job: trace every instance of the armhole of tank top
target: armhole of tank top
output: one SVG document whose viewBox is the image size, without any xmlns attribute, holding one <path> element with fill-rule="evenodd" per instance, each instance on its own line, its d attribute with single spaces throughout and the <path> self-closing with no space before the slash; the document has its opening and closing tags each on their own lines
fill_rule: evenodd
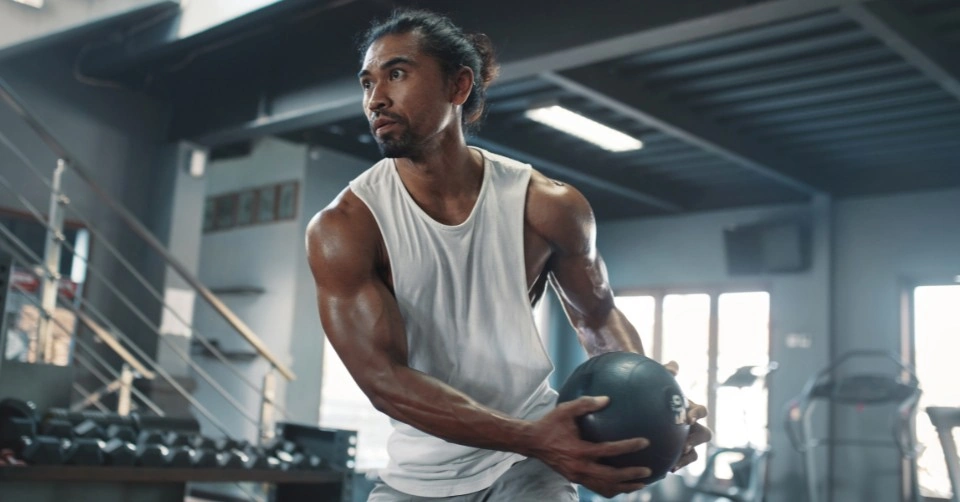
<svg viewBox="0 0 960 502">
<path fill-rule="evenodd" d="M 366 190 L 362 189 L 359 191 L 351 184 L 350 188 L 357 197 L 365 205 L 377 224 L 377 227 L 380 238 L 386 253 L 390 272 L 390 278 L 395 292 L 397 288 L 397 279 L 393 262 L 391 251 L 386 238 L 383 234 L 383 225 L 372 205 L 366 200 L 366 194 L 361 193 Z"/>
<path fill-rule="evenodd" d="M 538 328 L 536 318 L 537 315 L 529 299 L 530 292 L 526 283 L 526 274 L 525 235 L 527 204 L 529 196 L 530 187 L 533 177 L 533 167 L 528 164 L 522 164 L 523 197 L 520 226 L 519 250 L 521 263 L 524 271 L 521 282 L 522 293 L 525 300 L 525 307 L 529 314 L 529 318 L 545 356 L 549 359 L 549 352 L 544 335 Z M 540 302 L 545 301 L 541 296 Z"/>
</svg>

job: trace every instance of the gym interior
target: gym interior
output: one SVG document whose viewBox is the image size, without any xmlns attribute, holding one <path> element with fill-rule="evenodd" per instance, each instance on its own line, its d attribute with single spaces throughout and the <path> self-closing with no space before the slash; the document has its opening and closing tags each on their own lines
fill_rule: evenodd
<svg viewBox="0 0 960 502">
<path fill-rule="evenodd" d="M 699 461 L 620 501 L 861 502 L 958 501 L 960 306 L 960 3 L 955 0 L 678 0 L 667 2 L 288 0 L 0 0 L 0 442 L 0 501 L 363 501 L 388 457 L 389 419 L 370 404 L 324 337 L 303 239 L 308 223 L 354 179 L 381 158 L 362 108 L 357 35 L 398 6 L 417 6 L 446 14 L 465 30 L 488 34 L 503 67 L 488 92 L 486 118 L 466 143 L 515 159 L 580 190 L 594 209 L 597 241 L 619 308 L 638 331 L 648 357 L 680 364 L 676 379 L 689 399 L 707 406 L 713 439 L 698 449 Z M 550 289 L 533 312 L 558 387 L 587 357 L 556 293 Z M 581 501 L 607 500 L 581 488 Z"/>
</svg>

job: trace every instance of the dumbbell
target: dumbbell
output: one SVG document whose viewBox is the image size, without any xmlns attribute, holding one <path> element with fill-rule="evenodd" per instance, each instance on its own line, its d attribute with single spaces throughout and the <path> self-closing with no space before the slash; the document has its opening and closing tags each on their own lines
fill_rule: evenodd
<svg viewBox="0 0 960 502">
<path fill-rule="evenodd" d="M 105 429 L 97 422 L 91 419 L 87 419 L 73 427 L 73 435 L 75 438 L 96 439 L 104 440 L 108 438 L 108 435 Z"/>
<path fill-rule="evenodd" d="M 62 442 L 64 451 L 63 456 L 63 463 L 69 465 L 101 465 L 105 462 L 104 451 L 106 444 L 100 439 L 78 438 L 71 441 L 66 441 Z"/>
<path fill-rule="evenodd" d="M 138 457 L 138 453 L 136 445 L 132 442 L 125 441 L 124 439 L 116 437 L 108 441 L 104 444 L 102 449 L 104 458 L 104 464 L 114 466 L 131 466 L 136 465 Z"/>
<path fill-rule="evenodd" d="M 33 437 L 37 435 L 37 416 L 36 407 L 32 402 L 9 398 L 0 401 L 0 448 L 18 449 L 20 437 Z"/>
<path fill-rule="evenodd" d="M 64 463 L 66 450 L 65 440 L 56 437 L 39 435 L 41 436 L 21 437 L 18 444 L 15 448 L 18 457 L 31 465 L 58 465 Z"/>
<path fill-rule="evenodd" d="M 61 439 L 72 440 L 74 436 L 73 424 L 66 420 L 53 418 L 55 419 L 45 419 L 40 425 L 39 429 L 40 435 L 56 437 Z"/>
</svg>

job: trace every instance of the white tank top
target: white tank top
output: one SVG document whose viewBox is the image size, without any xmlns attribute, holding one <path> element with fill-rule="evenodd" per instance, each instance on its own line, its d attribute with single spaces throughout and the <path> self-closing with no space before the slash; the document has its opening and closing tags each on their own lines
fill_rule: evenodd
<svg viewBox="0 0 960 502">
<path fill-rule="evenodd" d="M 531 166 L 478 149 L 484 158 L 484 176 L 476 205 L 464 223 L 452 226 L 439 223 L 423 211 L 408 193 L 391 159 L 382 160 L 350 183 L 351 190 L 368 206 L 377 221 L 388 252 L 395 294 L 405 325 L 409 355 L 408 366 L 440 380 L 466 394 L 483 405 L 518 418 L 532 420 L 541 417 L 555 406 L 556 394 L 546 379 L 554 369 L 536 328 L 527 289 L 524 254 L 524 213 Z M 444 497 L 467 494 L 487 488 L 514 463 L 524 458 L 517 454 L 479 449 L 451 443 L 424 433 L 404 423 L 393 421 L 394 430 L 388 442 L 389 465 L 379 473 L 385 483 L 397 490 L 417 496 Z"/>
</svg>

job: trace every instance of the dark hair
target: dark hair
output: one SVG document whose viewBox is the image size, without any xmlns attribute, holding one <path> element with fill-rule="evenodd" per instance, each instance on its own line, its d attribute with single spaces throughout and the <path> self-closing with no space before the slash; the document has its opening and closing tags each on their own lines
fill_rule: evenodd
<svg viewBox="0 0 960 502">
<path fill-rule="evenodd" d="M 414 9 L 396 9 L 388 19 L 376 22 L 361 36 L 360 51 L 361 60 L 372 44 L 383 36 L 393 34 L 418 33 L 421 37 L 421 50 L 439 61 L 442 70 L 447 77 L 451 77 L 464 66 L 473 70 L 474 78 L 472 90 L 463 107 L 462 124 L 468 132 L 474 131 L 479 125 L 485 110 L 486 90 L 499 73 L 499 68 L 490 39 L 482 33 L 465 33 L 447 17 L 430 11 Z"/>
</svg>

